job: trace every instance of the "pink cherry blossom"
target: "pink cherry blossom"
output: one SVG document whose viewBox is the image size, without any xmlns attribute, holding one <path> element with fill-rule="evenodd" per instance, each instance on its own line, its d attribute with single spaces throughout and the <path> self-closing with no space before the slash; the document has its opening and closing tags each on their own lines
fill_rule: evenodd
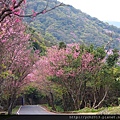
<svg viewBox="0 0 120 120">
<path fill-rule="evenodd" d="M 33 11 L 32 16 L 35 17 L 36 17 L 37 14 L 33 9 L 32 13 Z"/>
<path fill-rule="evenodd" d="M 43 9 L 42 14 L 45 14 L 46 12 L 46 10 L 44 10 Z"/>
<path fill-rule="evenodd" d="M 2 94 L 7 96 L 7 98 L 11 98 L 14 95 L 15 97 L 19 95 L 24 86 L 30 83 L 32 78 L 32 76 L 29 76 L 33 68 L 34 63 L 38 60 L 38 56 L 35 52 L 31 52 L 32 50 L 32 48 L 30 48 L 29 41 L 30 35 L 26 34 L 25 32 L 26 28 L 22 22 L 23 21 L 19 21 L 17 24 L 16 21 L 19 18 L 15 16 L 11 16 L 14 18 L 12 19 L 9 17 L 5 18 L 0 24 L 0 33 L 2 33 L 2 37 L 0 37 L 0 75 L 3 73 L 7 73 L 5 77 L 4 76 L 0 76 L 0 77 L 2 80 L 0 84 L 0 88 L 3 90 L 0 89 L 0 91 Z M 13 101 L 9 101 L 14 103 L 14 99 L 13 97 Z M 28 79 L 29 77 L 30 79 Z M 11 104 L 13 103 L 9 103 Z"/>
<path fill-rule="evenodd" d="M 7 41 L 4 39 L 0 42 L 5 43 Z"/>
</svg>

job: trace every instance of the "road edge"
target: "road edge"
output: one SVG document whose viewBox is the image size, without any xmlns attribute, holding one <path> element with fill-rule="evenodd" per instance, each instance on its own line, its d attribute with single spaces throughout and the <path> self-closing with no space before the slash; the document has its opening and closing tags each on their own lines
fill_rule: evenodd
<svg viewBox="0 0 120 120">
<path fill-rule="evenodd" d="M 20 106 L 17 112 L 17 115 L 19 115 L 19 112 L 22 106 Z"/>
<path fill-rule="evenodd" d="M 56 114 L 55 113 L 57 112 L 51 111 L 50 111 L 45 107 L 41 105 L 36 105 L 42 108 L 44 110 L 50 113 Z"/>
</svg>

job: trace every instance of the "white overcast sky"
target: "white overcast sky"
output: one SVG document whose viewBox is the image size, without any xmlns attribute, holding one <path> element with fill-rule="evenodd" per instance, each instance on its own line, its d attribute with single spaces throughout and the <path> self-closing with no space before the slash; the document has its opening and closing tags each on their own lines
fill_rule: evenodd
<svg viewBox="0 0 120 120">
<path fill-rule="evenodd" d="M 120 23 L 120 0 L 57 0 L 64 3 L 69 4 L 76 8 L 81 10 L 81 11 L 86 13 L 93 17 L 95 17 L 99 19 L 99 20 L 106 21 L 119 21 Z"/>
</svg>

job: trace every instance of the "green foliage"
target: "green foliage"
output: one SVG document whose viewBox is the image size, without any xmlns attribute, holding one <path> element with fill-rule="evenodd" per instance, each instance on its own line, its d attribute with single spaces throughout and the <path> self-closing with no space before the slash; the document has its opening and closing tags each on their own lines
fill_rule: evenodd
<svg viewBox="0 0 120 120">
<path fill-rule="evenodd" d="M 0 77 L 5 79 L 6 78 L 9 76 L 9 73 L 6 71 L 2 72 L 1 71 Z"/>
<path fill-rule="evenodd" d="M 37 88 L 30 86 L 28 86 L 25 91 L 25 94 L 29 96 L 30 95 L 32 94 L 36 97 L 40 97 L 40 92 Z"/>
<path fill-rule="evenodd" d="M 52 111 L 52 107 L 51 107 L 47 104 L 42 104 L 42 106 L 46 108 L 50 111 Z"/>
<path fill-rule="evenodd" d="M 94 53 L 94 57 L 97 58 L 103 59 L 106 55 L 105 51 L 103 47 L 98 47 Z"/>
<path fill-rule="evenodd" d="M 66 44 L 64 42 L 60 42 L 59 45 L 59 49 L 66 48 Z"/>
<path fill-rule="evenodd" d="M 38 104 L 39 100 L 39 98 L 44 98 L 45 97 L 36 87 L 32 86 L 27 86 L 24 93 L 26 100 L 29 104 Z M 29 99 L 33 100 L 32 101 L 31 103 Z"/>
<path fill-rule="evenodd" d="M 48 32 L 46 32 L 44 38 L 44 39 L 50 43 L 54 44 L 58 43 L 57 42 L 54 36 Z"/>
<path fill-rule="evenodd" d="M 94 45 L 90 45 L 90 47 L 84 47 L 87 52 L 92 53 L 94 52 Z"/>
<path fill-rule="evenodd" d="M 31 43 L 33 44 L 33 49 L 36 50 L 40 50 L 40 47 L 38 43 L 36 42 Z"/>
<path fill-rule="evenodd" d="M 60 80 L 60 78 L 56 76 L 48 76 L 47 79 L 54 82 L 59 82 Z"/>
<path fill-rule="evenodd" d="M 109 55 L 107 59 L 107 62 L 108 66 L 112 67 L 112 65 L 113 67 L 118 60 L 119 56 L 119 54 L 115 51 L 113 51 L 113 54 Z"/>
<path fill-rule="evenodd" d="M 120 106 L 120 98 L 118 98 L 118 103 Z"/>
<path fill-rule="evenodd" d="M 56 111 L 57 112 L 64 112 L 63 108 L 61 106 L 55 105 Z M 47 105 L 49 104 L 42 104 L 42 106 L 46 108 L 50 111 L 54 111 L 51 109 L 53 108 Z"/>
<path fill-rule="evenodd" d="M 64 112 L 63 108 L 60 106 L 55 106 L 57 112 Z"/>
<path fill-rule="evenodd" d="M 55 44 L 57 44 L 53 42 L 55 42 L 53 38 L 52 39 L 50 35 L 49 36 L 48 38 L 51 38 L 51 41 L 50 42 L 47 38 L 43 38 L 39 32 L 37 32 L 37 30 L 33 27 L 31 27 L 27 26 L 26 33 L 29 33 L 30 35 L 30 42 L 31 46 L 29 46 L 33 48 L 33 50 L 39 50 L 40 51 L 40 55 L 45 55 L 46 49 L 46 48 L 51 46 Z"/>
</svg>

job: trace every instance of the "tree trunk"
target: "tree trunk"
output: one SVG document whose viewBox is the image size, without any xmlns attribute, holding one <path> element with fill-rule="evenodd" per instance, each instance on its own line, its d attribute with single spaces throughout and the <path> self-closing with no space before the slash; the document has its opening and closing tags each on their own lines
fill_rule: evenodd
<svg viewBox="0 0 120 120">
<path fill-rule="evenodd" d="M 48 101 L 48 106 L 51 106 L 50 102 L 50 98 L 46 95 L 47 103 Z"/>
<path fill-rule="evenodd" d="M 74 107 L 75 110 L 79 110 L 80 108 L 80 103 L 79 96 L 77 95 L 72 95 L 71 93 L 71 97 L 73 101 Z"/>
<path fill-rule="evenodd" d="M 85 96 L 86 92 L 85 94 L 86 90 L 86 81 L 84 81 L 83 86 L 81 87 L 83 87 L 80 94 L 81 95 L 80 100 L 81 100 L 80 104 L 80 108 L 84 108 L 86 105 L 86 103 L 84 99 L 85 99 Z"/>
<path fill-rule="evenodd" d="M 11 103 L 8 109 L 8 115 L 11 115 L 12 113 L 13 103 Z"/>
<path fill-rule="evenodd" d="M 11 115 L 12 113 L 13 106 L 14 106 L 17 99 L 16 96 L 15 92 L 13 95 L 10 96 L 13 96 L 8 99 L 8 115 Z"/>
<path fill-rule="evenodd" d="M 64 93 L 62 96 L 63 107 L 64 111 L 67 111 L 66 99 L 66 95 Z"/>
<path fill-rule="evenodd" d="M 78 111 L 80 108 L 81 101 L 80 100 L 80 95 L 78 95 L 80 94 L 76 95 L 76 107 Z"/>
<path fill-rule="evenodd" d="M 8 115 L 11 115 L 12 114 L 12 110 L 14 106 L 17 99 L 15 99 L 12 101 L 11 102 L 8 109 Z"/>
<path fill-rule="evenodd" d="M 96 96 L 94 92 L 94 101 L 92 107 L 93 109 L 95 107 L 96 103 Z"/>
<path fill-rule="evenodd" d="M 94 108 L 94 109 L 98 108 L 105 99 L 107 95 L 108 90 L 106 90 L 104 95 L 102 99 L 100 101 Z"/>
<path fill-rule="evenodd" d="M 56 109 L 54 105 L 54 98 L 52 92 L 50 92 L 51 98 L 52 109 L 56 111 Z"/>
</svg>

